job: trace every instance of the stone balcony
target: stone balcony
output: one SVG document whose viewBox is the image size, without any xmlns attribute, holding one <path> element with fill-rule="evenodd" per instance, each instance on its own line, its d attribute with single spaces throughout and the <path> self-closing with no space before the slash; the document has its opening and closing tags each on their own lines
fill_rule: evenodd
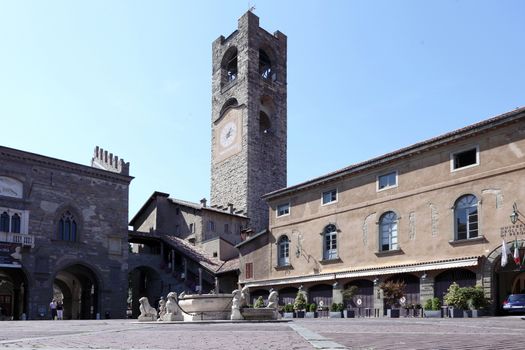
<svg viewBox="0 0 525 350">
<path fill-rule="evenodd" d="M 34 237 L 33 235 L 18 233 L 4 232 L 0 232 L 0 242 L 4 242 L 11 243 L 20 244 L 23 246 L 29 246 L 33 248 L 34 248 Z"/>
</svg>

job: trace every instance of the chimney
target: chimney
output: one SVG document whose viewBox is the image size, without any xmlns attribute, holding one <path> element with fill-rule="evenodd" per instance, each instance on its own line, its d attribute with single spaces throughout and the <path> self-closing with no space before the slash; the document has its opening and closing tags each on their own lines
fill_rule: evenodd
<svg viewBox="0 0 525 350">
<path fill-rule="evenodd" d="M 202 198 L 200 201 L 201 205 L 202 208 L 206 208 L 206 204 L 207 202 L 206 198 Z"/>
<path fill-rule="evenodd" d="M 228 203 L 228 210 L 230 214 L 233 214 L 234 212 L 234 208 L 232 203 Z"/>
</svg>

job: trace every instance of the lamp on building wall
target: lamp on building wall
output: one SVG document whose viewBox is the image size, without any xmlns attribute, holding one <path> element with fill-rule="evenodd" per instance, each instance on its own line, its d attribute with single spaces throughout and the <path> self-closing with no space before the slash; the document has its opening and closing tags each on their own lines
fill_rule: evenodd
<svg viewBox="0 0 525 350">
<path fill-rule="evenodd" d="M 374 278 L 373 282 L 374 286 L 377 286 L 379 282 L 379 280 L 376 276 L 376 278 Z"/>
<path fill-rule="evenodd" d="M 424 272 L 420 279 L 423 281 L 427 279 L 427 275 L 426 272 Z"/>
<path fill-rule="evenodd" d="M 302 239 L 302 235 L 300 232 L 298 235 L 297 241 L 297 245 L 295 254 L 298 259 L 301 256 L 302 252 L 302 242 L 301 244 Z"/>
<path fill-rule="evenodd" d="M 514 224 L 518 221 L 519 216 L 519 212 L 517 208 L 517 204 L 514 202 L 513 206 L 513 210 L 511 214 L 510 215 L 510 219 L 513 225 Z"/>
</svg>

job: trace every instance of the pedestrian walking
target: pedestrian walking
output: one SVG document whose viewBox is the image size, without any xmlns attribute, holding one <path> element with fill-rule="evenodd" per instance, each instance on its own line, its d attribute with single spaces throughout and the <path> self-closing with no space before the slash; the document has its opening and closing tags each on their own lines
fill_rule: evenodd
<svg viewBox="0 0 525 350">
<path fill-rule="evenodd" d="M 57 315 L 57 303 L 55 299 L 52 299 L 52 300 L 49 305 L 51 312 L 51 316 L 52 320 L 55 320 L 55 318 Z"/>
<path fill-rule="evenodd" d="M 56 309 L 57 315 L 57 319 L 59 320 L 63 320 L 63 305 L 62 301 L 59 300 L 57 303 Z"/>
</svg>

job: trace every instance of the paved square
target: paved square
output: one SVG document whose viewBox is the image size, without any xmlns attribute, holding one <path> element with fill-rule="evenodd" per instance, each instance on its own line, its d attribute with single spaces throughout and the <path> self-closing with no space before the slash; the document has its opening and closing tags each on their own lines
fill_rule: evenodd
<svg viewBox="0 0 525 350">
<path fill-rule="evenodd" d="M 475 319 L 419 319 L 415 318 L 387 319 L 302 319 L 287 323 L 250 323 L 242 324 L 220 323 L 153 324 L 137 323 L 132 320 L 34 321 L 0 322 L 0 348 L 17 349 L 61 350 L 66 349 L 255 349 L 469 349 L 523 349 L 525 342 L 525 322 L 519 317 L 479 318 Z"/>
</svg>

